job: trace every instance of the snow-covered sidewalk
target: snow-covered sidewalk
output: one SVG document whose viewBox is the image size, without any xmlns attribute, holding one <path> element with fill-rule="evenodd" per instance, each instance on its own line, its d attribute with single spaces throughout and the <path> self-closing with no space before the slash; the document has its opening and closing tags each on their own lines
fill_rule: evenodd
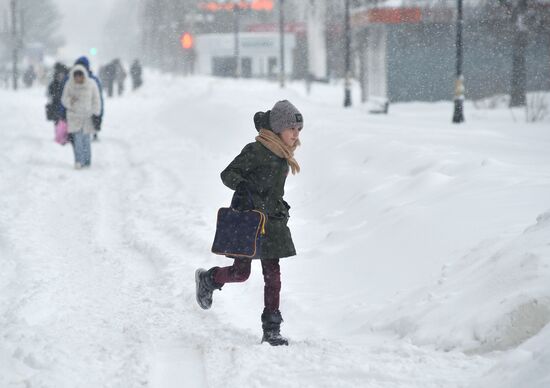
<svg viewBox="0 0 550 388">
<path fill-rule="evenodd" d="M 466 125 L 450 125 L 451 103 L 396 105 L 388 117 L 367 115 L 361 108 L 342 110 L 340 88 L 316 85 L 310 98 L 299 84 L 284 91 L 265 81 L 169 77 L 148 73 L 143 90 L 106 101 L 104 128 L 92 150 L 92 169 L 73 170 L 71 149 L 53 143 L 53 127 L 43 119 L 43 90 L 0 91 L 2 130 L 0 145 L 0 387 L 374 387 L 466 387 L 483 382 L 483 387 L 502 387 L 502 370 L 518 369 L 506 377 L 507 383 L 526 382 L 523 387 L 538 388 L 550 378 L 542 368 L 550 353 L 538 344 L 547 337 L 550 318 L 550 240 L 550 132 L 548 122 L 530 125 L 512 122 L 507 111 L 468 111 Z M 303 173 L 289 177 L 287 195 L 292 208 L 291 225 L 299 256 L 282 262 L 284 333 L 292 340 L 290 347 L 276 348 L 259 344 L 263 286 L 257 262 L 250 280 L 215 293 L 214 307 L 206 312 L 195 306 L 194 268 L 231 263 L 209 253 L 217 208 L 228 203 L 232 194 L 219 180 L 219 173 L 255 134 L 251 115 L 287 97 L 304 112 L 303 147 L 296 152 Z M 523 314 L 521 324 L 529 326 L 529 335 L 517 335 L 517 314 Z"/>
</svg>

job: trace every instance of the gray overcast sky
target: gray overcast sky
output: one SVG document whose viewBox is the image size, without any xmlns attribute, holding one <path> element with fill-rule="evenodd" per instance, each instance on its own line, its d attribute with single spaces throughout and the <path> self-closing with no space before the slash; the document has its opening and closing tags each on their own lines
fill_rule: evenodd
<svg viewBox="0 0 550 388">
<path fill-rule="evenodd" d="M 66 41 L 66 46 L 60 50 L 60 58 L 66 61 L 72 61 L 77 57 L 81 55 L 89 55 L 90 48 L 94 47 L 98 49 L 98 59 L 102 60 L 101 56 L 103 36 L 102 32 L 106 21 L 113 6 L 119 0 L 53 0 L 59 7 L 60 11 L 63 16 L 61 31 Z"/>
</svg>

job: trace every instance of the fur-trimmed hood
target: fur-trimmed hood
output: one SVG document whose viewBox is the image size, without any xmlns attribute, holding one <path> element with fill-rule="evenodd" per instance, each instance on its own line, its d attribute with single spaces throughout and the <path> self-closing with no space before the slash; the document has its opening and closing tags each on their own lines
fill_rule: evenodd
<svg viewBox="0 0 550 388">
<path fill-rule="evenodd" d="M 75 81 L 74 80 L 74 73 L 77 71 L 81 71 L 84 75 L 84 84 L 86 84 L 89 82 L 90 78 L 87 70 L 84 66 L 80 64 L 76 64 L 71 68 L 69 76 L 69 80 L 72 84 L 77 85 Z"/>
</svg>

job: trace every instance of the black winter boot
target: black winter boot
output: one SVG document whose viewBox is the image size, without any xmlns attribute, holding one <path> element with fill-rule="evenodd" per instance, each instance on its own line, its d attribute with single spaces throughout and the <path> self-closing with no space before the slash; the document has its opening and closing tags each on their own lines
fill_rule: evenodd
<svg viewBox="0 0 550 388">
<path fill-rule="evenodd" d="M 270 345 L 275 346 L 288 345 L 288 340 L 280 335 L 280 325 L 283 321 L 280 311 L 270 312 L 264 310 L 261 316 L 263 333 L 262 343 L 267 341 Z"/>
<path fill-rule="evenodd" d="M 212 294 L 215 289 L 221 290 L 223 284 L 221 285 L 216 283 L 213 277 L 214 270 L 218 267 L 214 267 L 207 271 L 202 268 L 197 269 L 195 273 L 196 287 L 196 298 L 197 302 L 201 308 L 206 310 L 210 308 L 212 304 Z"/>
</svg>

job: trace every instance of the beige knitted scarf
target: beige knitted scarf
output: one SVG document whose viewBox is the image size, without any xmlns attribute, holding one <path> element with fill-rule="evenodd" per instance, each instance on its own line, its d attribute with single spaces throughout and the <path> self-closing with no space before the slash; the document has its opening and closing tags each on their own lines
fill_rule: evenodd
<svg viewBox="0 0 550 388">
<path fill-rule="evenodd" d="M 290 167 L 293 175 L 300 172 L 300 167 L 298 163 L 294 157 L 294 152 L 301 143 L 298 139 L 295 146 L 289 147 L 282 141 L 278 135 L 271 131 L 265 129 L 261 129 L 258 136 L 255 139 L 261 143 L 276 155 L 281 158 L 286 159 Z"/>
</svg>

